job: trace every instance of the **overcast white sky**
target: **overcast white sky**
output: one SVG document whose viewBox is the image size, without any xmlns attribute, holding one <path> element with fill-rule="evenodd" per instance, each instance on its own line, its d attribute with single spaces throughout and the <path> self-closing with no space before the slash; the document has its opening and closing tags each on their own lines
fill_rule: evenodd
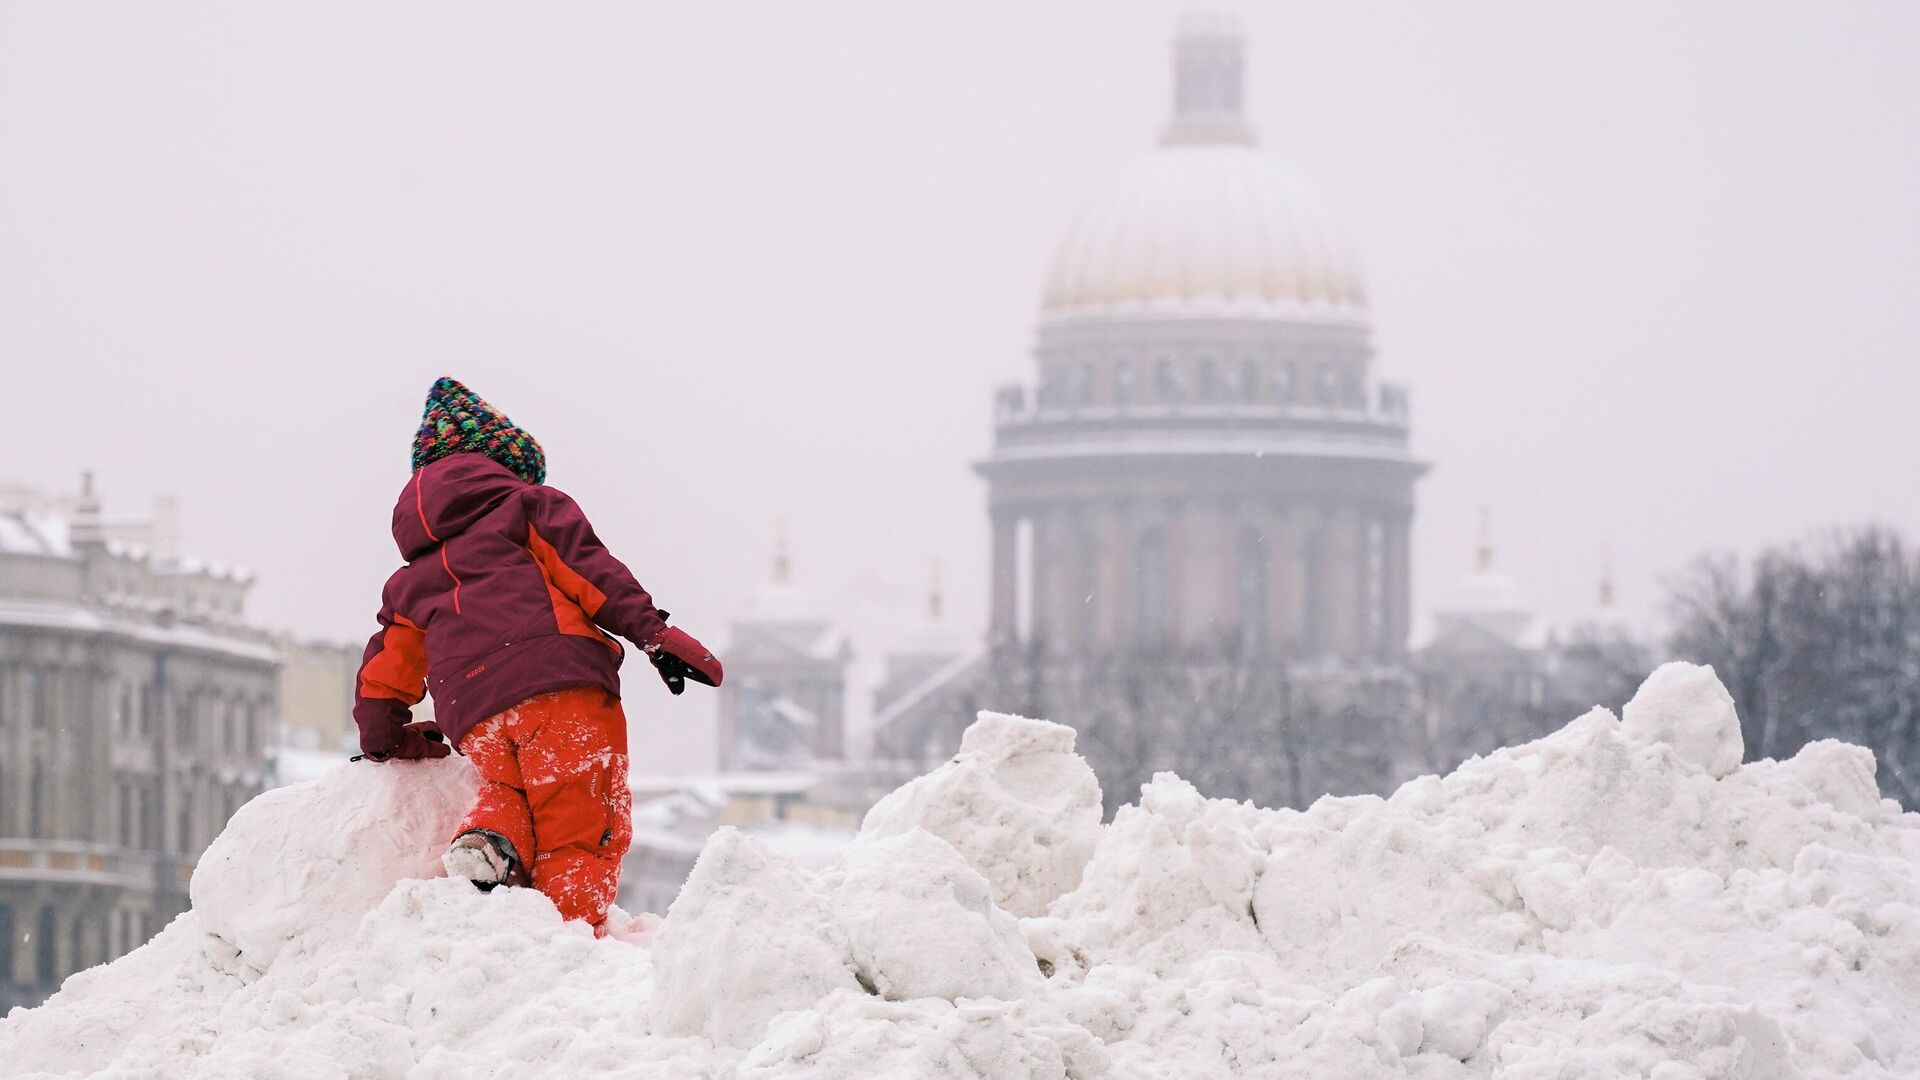
<svg viewBox="0 0 1920 1080">
<path fill-rule="evenodd" d="M 385 530 L 426 386 L 442 372 L 459 376 L 535 433 L 549 451 L 553 483 L 577 495 L 611 543 L 688 629 L 715 639 L 765 574 L 777 519 L 789 520 L 799 575 L 833 598 L 858 576 L 919 591 L 930 558 L 942 559 L 959 619 L 984 621 L 985 494 L 966 466 L 987 447 L 991 387 L 1026 374 L 1041 277 L 1070 215 L 1151 143 L 1168 109 L 1170 32 L 1185 5 L 1161 3 L 444 3 L 0 3 L 0 481 L 72 487 L 92 467 L 114 513 L 141 513 L 156 494 L 178 494 L 190 551 L 257 569 L 253 611 L 266 624 L 343 639 L 364 635 L 395 553 Z M 1602 551 L 1612 550 L 1626 605 L 1650 615 L 1660 579 L 1703 548 L 1744 549 L 1870 518 L 1920 534 L 1920 427 L 1920 4 L 1516 3 L 1235 4 L 1251 38 L 1249 108 L 1264 140 L 1313 179 L 1363 252 L 1383 373 L 1412 387 L 1417 448 L 1436 465 L 1418 496 L 1415 602 L 1428 610 L 1469 567 L 1479 506 L 1492 506 L 1500 559 L 1547 613 L 1571 616 L 1591 603 Z"/>
</svg>

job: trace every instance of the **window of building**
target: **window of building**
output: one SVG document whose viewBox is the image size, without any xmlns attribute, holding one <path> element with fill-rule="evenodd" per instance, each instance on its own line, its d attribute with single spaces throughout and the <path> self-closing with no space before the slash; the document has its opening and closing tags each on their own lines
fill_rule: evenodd
<svg viewBox="0 0 1920 1080">
<path fill-rule="evenodd" d="M 155 795 L 152 781 L 143 781 L 137 794 L 136 834 L 140 839 L 138 846 L 151 851 L 158 851 L 160 847 L 159 820 L 155 810 Z"/>
<path fill-rule="evenodd" d="M 1133 553 L 1133 624 L 1136 637 L 1142 641 L 1153 641 L 1163 636 L 1166 622 L 1166 576 L 1164 531 L 1157 527 L 1143 532 L 1136 540 Z"/>
<path fill-rule="evenodd" d="M 1155 361 L 1155 398 L 1162 402 L 1177 402 L 1180 397 L 1179 381 L 1174 363 L 1170 358 L 1163 358 Z"/>
<path fill-rule="evenodd" d="M 131 785 L 123 781 L 115 785 L 117 806 L 118 828 L 117 837 L 121 846 L 131 848 L 134 844 L 134 832 L 133 809 L 134 796 Z"/>
<path fill-rule="evenodd" d="M 1116 403 L 1125 404 L 1131 401 L 1133 396 L 1135 378 L 1131 362 L 1123 359 L 1116 362 L 1114 369 L 1114 378 L 1115 382 L 1114 395 Z"/>
<path fill-rule="evenodd" d="M 1270 637 L 1269 598 L 1270 557 L 1264 534 L 1254 526 L 1245 526 L 1239 531 L 1236 584 L 1238 624 L 1242 647 L 1251 656 L 1267 651 Z"/>
<path fill-rule="evenodd" d="M 1333 364 L 1320 364 L 1316 369 L 1316 404 L 1329 405 L 1336 403 L 1338 399 L 1338 376 Z"/>
<path fill-rule="evenodd" d="M 31 767 L 29 787 L 28 824 L 28 837 L 42 839 L 46 838 L 47 808 L 45 804 L 47 796 L 43 766 L 36 760 Z"/>
<path fill-rule="evenodd" d="M 1240 363 L 1235 395 L 1241 400 L 1249 402 L 1257 400 L 1259 396 L 1259 362 L 1252 358 L 1245 358 Z"/>
<path fill-rule="evenodd" d="M 1219 396 L 1218 374 L 1215 361 L 1210 358 L 1201 358 L 1196 365 L 1196 398 L 1201 401 L 1215 401 Z"/>
<path fill-rule="evenodd" d="M 52 905 L 44 905 L 40 910 L 34 936 L 36 960 L 36 977 L 39 982 L 50 985 L 57 982 L 61 975 L 57 965 L 56 912 Z"/>
<path fill-rule="evenodd" d="M 1296 369 L 1292 362 L 1282 362 L 1274 365 L 1272 383 L 1274 397 L 1281 403 L 1290 403 L 1296 399 Z"/>
<path fill-rule="evenodd" d="M 1090 362 L 1079 365 L 1077 383 L 1077 402 L 1081 405 L 1090 405 L 1094 399 L 1094 389 L 1095 375 L 1094 366 Z"/>
<path fill-rule="evenodd" d="M 75 912 L 69 931 L 69 942 L 68 963 L 71 970 L 78 971 L 90 966 L 95 962 L 89 944 L 89 923 L 84 913 Z"/>
<path fill-rule="evenodd" d="M 43 729 L 46 725 L 46 674 L 39 669 L 29 667 L 24 670 L 21 681 L 22 687 L 23 707 L 29 726 L 36 729 Z"/>
<path fill-rule="evenodd" d="M 0 986 L 14 980 L 14 960 L 15 928 L 13 922 L 13 908 L 5 903 L 0 903 Z"/>
</svg>

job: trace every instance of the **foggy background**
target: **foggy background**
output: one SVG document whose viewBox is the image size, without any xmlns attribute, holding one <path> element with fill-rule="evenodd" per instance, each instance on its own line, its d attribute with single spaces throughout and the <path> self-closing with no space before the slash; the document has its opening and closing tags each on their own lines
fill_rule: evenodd
<svg viewBox="0 0 1920 1080">
<path fill-rule="evenodd" d="M 1047 261 L 1074 212 L 1150 147 L 1168 113 L 1168 35 L 1185 4 L 581 4 L 552 9 L 463 2 L 197 5 L 0 4 L 0 482 L 70 490 L 93 468 L 110 516 L 142 516 L 160 494 L 180 497 L 184 552 L 254 568 L 253 621 L 311 636 L 361 641 L 397 557 L 386 529 L 425 391 L 435 375 L 456 375 L 542 440 L 555 485 L 578 497 L 604 537 L 683 626 L 713 642 L 767 575 L 779 521 L 787 522 L 797 579 L 831 602 L 917 604 L 938 557 L 956 619 L 984 624 L 987 544 L 984 491 L 967 466 L 988 447 L 992 387 L 1031 374 L 1031 336 Z M 1704 549 L 1745 550 L 1869 518 L 1920 532 L 1913 403 L 1920 388 L 1920 8 L 1904 4 L 1236 4 L 1249 43 L 1248 112 L 1268 148 L 1307 175 L 1361 250 L 1382 377 L 1410 385 L 1416 450 L 1437 467 L 1418 487 L 1415 611 L 1428 611 L 1470 567 L 1481 508 L 1490 507 L 1498 559 L 1549 617 L 1587 610 L 1609 551 L 1626 611 L 1651 623 L 1662 578 Z M 710 704 L 635 694 L 628 705 L 668 762 L 700 759 Z"/>
</svg>

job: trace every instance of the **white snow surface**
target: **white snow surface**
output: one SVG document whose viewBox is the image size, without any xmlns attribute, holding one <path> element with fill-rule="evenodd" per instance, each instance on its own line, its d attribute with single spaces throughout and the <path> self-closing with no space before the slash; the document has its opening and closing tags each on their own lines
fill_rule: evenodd
<svg viewBox="0 0 1920 1080">
<path fill-rule="evenodd" d="M 995 713 L 982 713 L 963 735 L 959 753 L 950 762 L 894 791 L 868 811 L 861 833 L 883 838 L 920 828 L 949 842 L 988 879 L 1000 906 L 1018 916 L 1042 915 L 1053 900 L 1076 887 L 1101 834 L 1101 792 L 1093 770 L 1074 753 L 1075 731 L 1068 726 Z"/>
<path fill-rule="evenodd" d="M 644 916 L 606 940 L 560 918 L 540 894 L 427 876 L 472 784 L 461 759 L 342 770 L 262 797 L 236 816 L 195 877 L 194 908 L 130 956 L 73 977 L 48 1004 L 0 1020 L 0 1071 L 11 1077 L 612 1077 L 741 1080 L 842 1077 L 1169 1080 L 1223 1077 L 1735 1080 L 1920 1076 L 1920 819 L 1877 797 L 1869 752 L 1832 741 L 1812 744 L 1791 760 L 1721 767 L 1738 722 L 1705 668 L 1663 668 L 1622 721 L 1597 709 L 1552 735 L 1407 784 L 1389 797 L 1324 798 L 1302 813 L 1209 799 L 1170 773 L 1156 777 L 1111 824 L 1084 826 L 1087 776 L 1066 728 L 985 715 L 954 761 L 889 798 L 834 866 L 813 872 L 733 829 L 715 835 L 663 923 Z"/>
</svg>

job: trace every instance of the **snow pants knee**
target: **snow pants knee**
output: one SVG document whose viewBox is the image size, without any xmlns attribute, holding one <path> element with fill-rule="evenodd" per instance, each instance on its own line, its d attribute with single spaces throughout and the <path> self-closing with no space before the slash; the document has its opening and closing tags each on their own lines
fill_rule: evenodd
<svg viewBox="0 0 1920 1080">
<path fill-rule="evenodd" d="M 531 876 L 532 885 L 550 898 L 563 917 L 601 926 L 617 892 L 621 860 L 630 845 L 632 827 L 625 717 L 616 696 L 599 687 L 575 687 L 539 695 L 480 722 L 461 741 L 458 748 L 470 758 L 482 782 L 475 802 L 454 835 L 486 829 L 507 839 Z"/>
</svg>

